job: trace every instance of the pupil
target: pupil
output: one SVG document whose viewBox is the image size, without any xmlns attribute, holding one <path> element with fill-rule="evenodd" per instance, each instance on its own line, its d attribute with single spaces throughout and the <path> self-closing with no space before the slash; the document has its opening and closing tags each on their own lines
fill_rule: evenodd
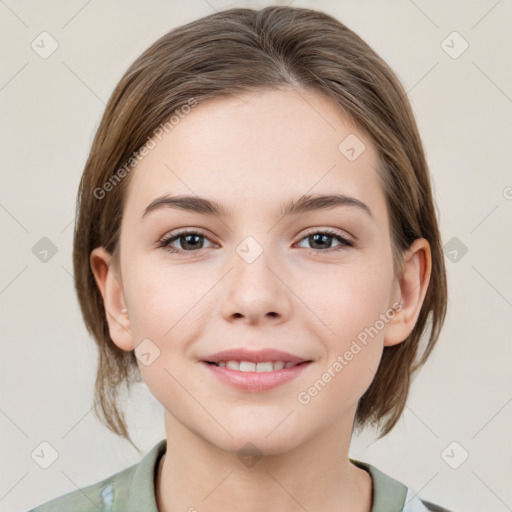
<svg viewBox="0 0 512 512">
<path fill-rule="evenodd" d="M 330 248 L 330 244 L 327 242 L 325 240 L 330 238 L 330 235 L 324 234 L 317 234 L 310 236 L 310 244 L 313 240 L 313 243 L 318 243 L 318 238 L 324 239 L 324 242 L 320 242 L 321 245 L 323 243 L 327 245 L 326 249 L 327 248 Z"/>
<path fill-rule="evenodd" d="M 192 248 L 197 248 L 195 247 L 194 246 L 194 242 L 189 242 L 189 240 L 195 238 L 197 243 L 197 239 L 201 238 L 200 237 L 199 235 L 184 235 L 186 236 L 182 237 L 185 241 L 185 245 L 192 245 Z"/>
<path fill-rule="evenodd" d="M 324 248 L 330 248 L 329 239 L 330 241 L 330 235 L 324 234 L 314 234 L 309 237 L 310 243 L 324 245 L 323 249 Z M 185 240 L 185 245 L 193 246 L 191 248 L 197 248 L 193 245 L 197 245 L 201 236 L 197 235 L 186 235 L 181 238 Z M 195 242 L 190 240 L 195 239 Z"/>
</svg>

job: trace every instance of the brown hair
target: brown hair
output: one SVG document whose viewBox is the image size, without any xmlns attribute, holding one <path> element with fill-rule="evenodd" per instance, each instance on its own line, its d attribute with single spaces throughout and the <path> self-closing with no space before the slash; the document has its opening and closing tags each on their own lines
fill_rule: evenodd
<svg viewBox="0 0 512 512">
<path fill-rule="evenodd" d="M 78 189 L 73 256 L 76 288 L 85 324 L 97 343 L 99 358 L 95 389 L 95 413 L 109 429 L 131 441 L 118 402 L 121 385 L 141 380 L 134 352 L 121 351 L 111 340 L 102 299 L 90 267 L 89 256 L 94 247 L 104 246 L 118 262 L 119 238 L 126 189 L 131 174 L 118 172 L 126 162 L 137 163 L 133 156 L 153 136 L 156 128 L 170 119 L 172 114 L 190 102 L 272 88 L 302 87 L 317 91 L 335 100 L 345 114 L 376 143 L 380 159 L 379 174 L 388 206 L 395 273 L 400 276 L 402 253 L 416 238 L 425 237 L 431 246 L 432 271 L 429 286 L 416 324 L 408 339 L 398 345 L 385 347 L 380 364 L 373 381 L 359 402 L 354 423 L 357 429 L 370 424 L 381 428 L 379 438 L 387 434 L 397 422 L 405 406 L 412 374 L 426 362 L 437 340 L 446 314 L 447 290 L 444 260 L 428 168 L 416 123 L 405 90 L 389 66 L 355 33 L 330 15 L 311 9 L 271 6 L 259 10 L 236 8 L 214 13 L 174 29 L 159 39 L 132 63 L 112 93 L 94 139 Z M 429 325 L 431 331 L 420 355 L 420 340 Z"/>
</svg>

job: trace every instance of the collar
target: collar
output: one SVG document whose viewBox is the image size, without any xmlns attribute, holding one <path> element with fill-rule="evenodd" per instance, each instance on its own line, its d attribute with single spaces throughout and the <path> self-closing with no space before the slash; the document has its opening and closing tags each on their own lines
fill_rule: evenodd
<svg viewBox="0 0 512 512">
<path fill-rule="evenodd" d="M 158 467 L 161 457 L 166 452 L 167 442 L 164 438 L 154 446 L 143 458 L 140 462 L 115 475 L 110 487 L 109 493 L 104 494 L 108 487 L 104 489 L 102 496 L 105 502 L 106 495 L 112 503 L 112 497 L 110 493 L 115 492 L 112 512 L 139 512 L 143 510 L 147 512 L 158 512 L 156 501 L 156 479 Z M 407 494 L 407 486 L 387 475 L 371 464 L 352 459 L 348 459 L 355 465 L 369 473 L 372 479 L 372 505 L 371 512 L 402 512 Z"/>
</svg>

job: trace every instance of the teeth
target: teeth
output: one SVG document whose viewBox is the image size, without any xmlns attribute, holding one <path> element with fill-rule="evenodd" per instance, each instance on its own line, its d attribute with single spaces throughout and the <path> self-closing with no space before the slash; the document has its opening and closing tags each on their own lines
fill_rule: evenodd
<svg viewBox="0 0 512 512">
<path fill-rule="evenodd" d="M 285 368 L 289 368 L 295 366 L 295 363 L 291 362 L 286 363 L 283 361 L 267 362 L 263 362 L 255 363 L 247 361 L 236 361 L 232 360 L 226 362 L 222 361 L 218 363 L 218 367 L 226 367 L 230 369 L 246 372 L 266 372 L 278 370 Z"/>
</svg>

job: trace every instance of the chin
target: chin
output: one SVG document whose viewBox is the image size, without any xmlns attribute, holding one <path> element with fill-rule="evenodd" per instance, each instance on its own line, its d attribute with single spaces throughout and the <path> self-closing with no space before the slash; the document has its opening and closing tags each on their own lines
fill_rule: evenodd
<svg viewBox="0 0 512 512">
<path fill-rule="evenodd" d="M 206 440 L 220 449 L 235 454 L 240 458 L 246 455 L 262 456 L 283 454 L 297 447 L 301 441 L 297 435 L 297 431 L 281 425 L 276 429 L 276 427 L 282 419 L 273 424 L 272 428 L 260 425 L 246 425 L 238 426 L 232 422 L 228 428 L 231 436 L 222 434 L 214 439 L 211 438 L 211 430 Z"/>
</svg>

